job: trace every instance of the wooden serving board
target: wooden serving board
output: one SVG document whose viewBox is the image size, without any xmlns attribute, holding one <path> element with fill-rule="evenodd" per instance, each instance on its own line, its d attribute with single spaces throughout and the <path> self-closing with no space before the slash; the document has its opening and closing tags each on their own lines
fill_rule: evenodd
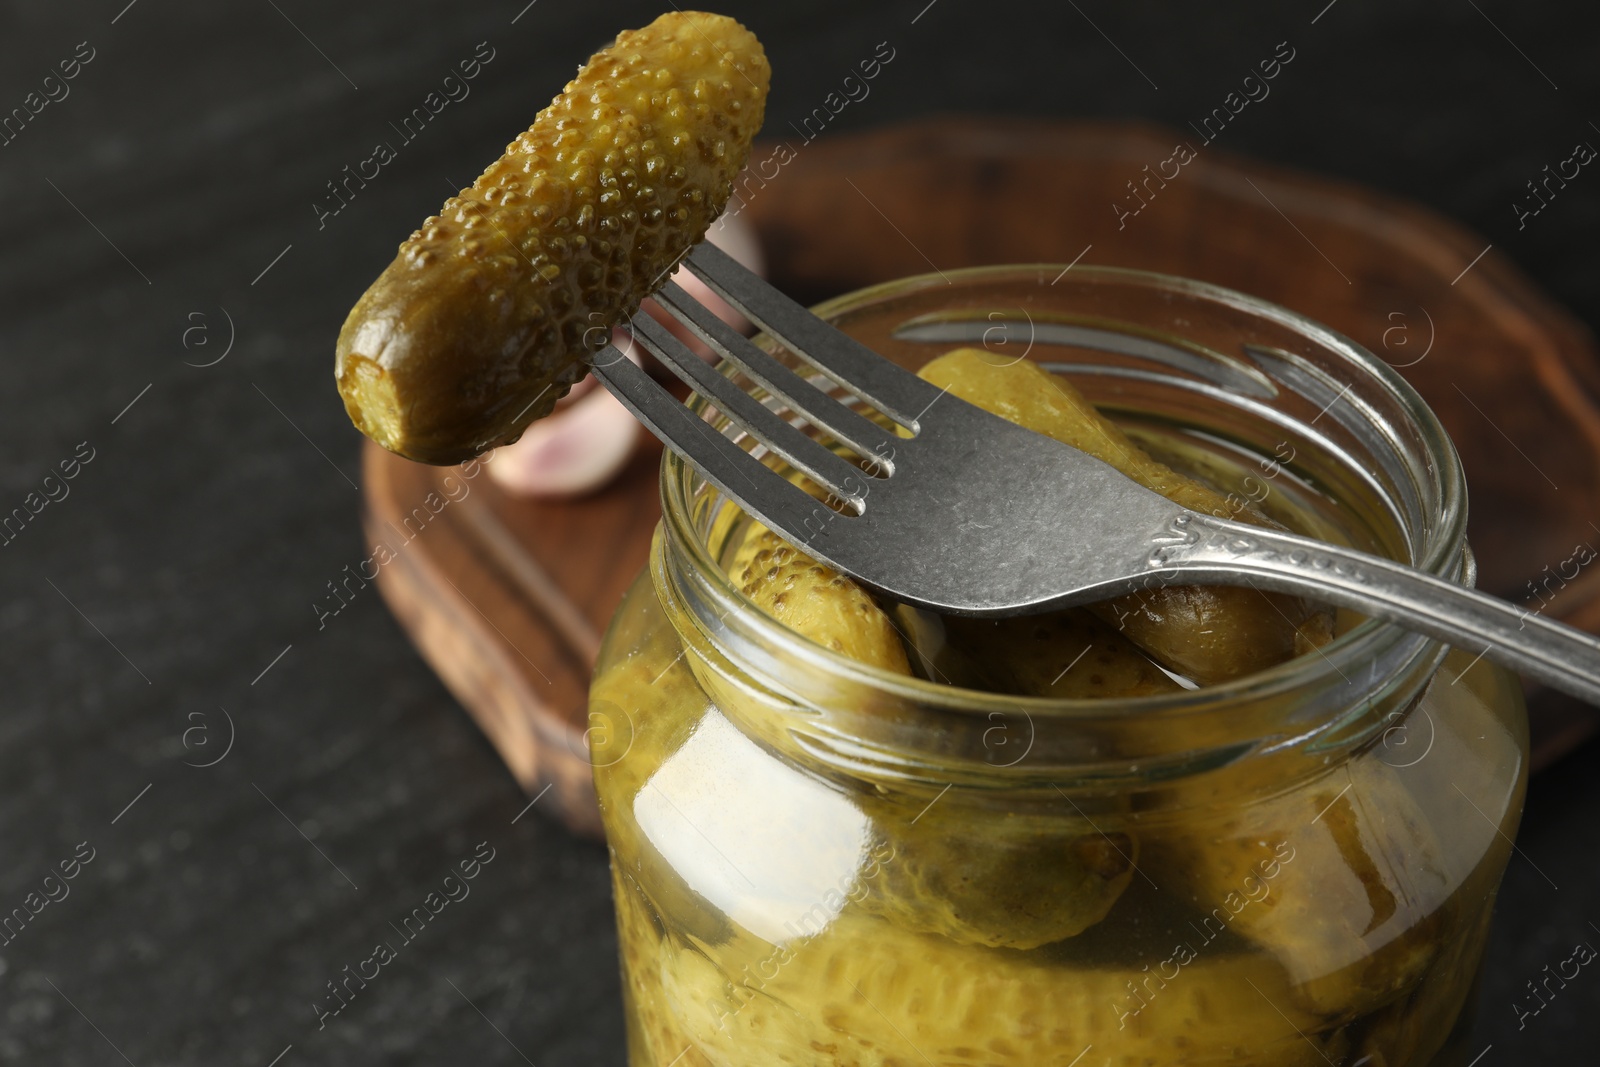
<svg viewBox="0 0 1600 1067">
<path fill-rule="evenodd" d="M 1600 363 L 1592 336 L 1497 252 L 1483 239 L 1414 205 L 1359 187 L 1243 159 L 1158 127 L 953 118 L 802 144 L 777 176 L 753 192 L 742 210 L 760 234 L 774 284 L 805 302 L 906 275 L 981 264 L 1084 261 L 1190 276 L 1255 294 L 1334 327 L 1395 364 L 1437 411 L 1462 452 L 1471 492 L 1471 533 L 1484 589 L 1515 600 L 1529 599 L 1528 582 L 1570 570 L 1575 545 L 1600 541 L 1600 388 Z M 585 754 L 585 693 L 600 634 L 627 585 L 644 563 L 656 519 L 659 447 L 651 440 L 614 484 L 581 499 L 547 503 L 510 499 L 480 475 L 467 494 L 419 522 L 414 512 L 452 471 L 412 464 L 369 444 L 363 461 L 368 536 L 406 545 L 378 579 L 381 591 L 417 646 L 499 749 L 518 781 L 577 831 L 600 833 Z M 1600 715 L 1544 692 L 1532 705 L 1536 766 L 1550 762 L 1600 724 Z M 1554 616 L 1600 633 L 1600 567 L 1546 584 Z M 1180 142 L 1199 152 L 1162 186 L 1145 178 L 1165 172 Z"/>
</svg>

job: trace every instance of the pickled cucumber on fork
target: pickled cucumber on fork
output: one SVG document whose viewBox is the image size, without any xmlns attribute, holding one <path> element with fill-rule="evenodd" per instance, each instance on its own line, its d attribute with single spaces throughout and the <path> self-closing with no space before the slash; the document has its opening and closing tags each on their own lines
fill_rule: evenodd
<svg viewBox="0 0 1600 1067">
<path fill-rule="evenodd" d="M 1227 586 L 1176 586 L 1135 592 L 1093 607 L 1094 612 L 1162 665 L 1203 685 L 1215 684 L 1281 663 L 1328 640 L 1333 619 L 1327 611 L 1287 595 Z M 984 350 L 958 349 L 932 360 L 919 371 L 920 377 L 985 410 L 1095 456 L 1141 484 L 1194 511 L 1268 526 L 1270 522 L 1249 508 L 1151 458 L 1117 426 L 1098 412 L 1070 383 L 1027 360 L 1002 361 Z"/>
<path fill-rule="evenodd" d="M 529 422 L 548 413 L 586 371 L 585 357 L 608 341 L 611 327 L 631 314 L 722 211 L 761 124 L 770 71 L 755 35 L 730 18 L 699 12 L 672 11 L 640 30 L 627 31 L 593 57 L 494 163 L 400 246 L 399 253 L 352 309 L 337 340 L 336 380 L 352 422 L 377 443 L 410 459 L 439 464 L 455 463 L 518 438 Z"/>
</svg>

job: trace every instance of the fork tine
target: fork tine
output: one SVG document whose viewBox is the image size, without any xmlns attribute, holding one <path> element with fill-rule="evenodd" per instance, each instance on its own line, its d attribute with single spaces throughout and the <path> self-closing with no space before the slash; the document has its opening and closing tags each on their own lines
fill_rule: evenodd
<svg viewBox="0 0 1600 1067">
<path fill-rule="evenodd" d="M 697 245 L 684 261 L 691 271 L 727 302 L 801 358 L 902 425 L 915 432 L 918 419 L 940 395 L 941 391 L 835 329 L 766 283 L 707 240 Z"/>
<path fill-rule="evenodd" d="M 748 513 L 774 530 L 801 532 L 838 524 L 828 521 L 839 517 L 816 499 L 760 461 L 690 410 L 611 344 L 591 357 L 591 371 L 651 432 Z M 796 541 L 803 546 L 809 538 Z"/>
<path fill-rule="evenodd" d="M 905 442 L 833 398 L 738 332 L 671 281 L 653 295 L 653 299 L 717 353 L 809 421 L 823 429 L 863 457 L 871 457 L 892 474 L 892 455 Z"/>
<path fill-rule="evenodd" d="M 864 472 L 797 428 L 782 416 L 760 403 L 731 379 L 712 367 L 645 311 L 636 312 L 630 325 L 634 338 L 698 393 L 712 401 L 727 418 L 837 497 L 851 502 L 859 512 L 864 502 Z"/>
</svg>

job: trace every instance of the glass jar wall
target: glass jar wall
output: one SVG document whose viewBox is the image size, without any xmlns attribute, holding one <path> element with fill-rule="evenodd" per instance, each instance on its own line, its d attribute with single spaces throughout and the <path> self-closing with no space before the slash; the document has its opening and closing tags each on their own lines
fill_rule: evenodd
<svg viewBox="0 0 1600 1067">
<path fill-rule="evenodd" d="M 633 1067 L 1188 1065 L 1360 1064 L 1411 1067 L 1465 1063 L 1460 1046 L 1495 894 L 1519 817 L 1526 774 L 1526 731 L 1519 685 L 1501 669 L 1384 624 L 1343 615 L 1333 642 L 1272 669 L 1218 685 L 1130 699 L 1062 700 L 997 695 L 901 676 L 847 659 L 782 627 L 743 597 L 722 570 L 744 525 L 696 474 L 670 457 L 663 466 L 664 515 L 649 564 L 620 607 L 603 646 L 591 698 L 591 753 L 612 857 Z M 985 269 L 897 282 L 832 301 L 819 311 L 885 355 L 914 368 L 958 343 L 983 345 L 997 360 L 1030 359 L 1072 380 L 1152 454 L 1306 533 L 1397 557 L 1453 580 L 1471 581 L 1462 479 L 1454 451 L 1422 401 L 1368 352 L 1291 312 L 1197 283 L 1128 271 L 1040 266 Z"/>
</svg>

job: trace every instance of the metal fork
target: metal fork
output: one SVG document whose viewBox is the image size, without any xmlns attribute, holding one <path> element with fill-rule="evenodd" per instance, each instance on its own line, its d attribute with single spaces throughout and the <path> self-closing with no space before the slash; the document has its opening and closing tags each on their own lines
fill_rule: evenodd
<svg viewBox="0 0 1600 1067">
<path fill-rule="evenodd" d="M 1593 704 L 1600 704 L 1600 640 L 1506 602 L 1395 562 L 1304 537 L 1186 510 L 1085 453 L 999 418 L 944 392 L 825 323 L 707 242 L 685 259 L 690 270 L 726 301 L 811 367 L 912 433 L 903 439 L 852 409 L 734 330 L 670 282 L 654 299 L 715 352 L 790 410 L 870 462 L 870 475 L 749 394 L 642 310 L 631 321 L 632 336 L 730 421 L 843 502 L 845 513 L 826 507 L 684 405 L 611 345 L 593 357 L 593 372 L 653 433 L 745 511 L 812 555 L 887 598 L 940 612 L 989 617 L 1036 613 L 1172 584 L 1249 585 L 1355 609 L 1495 660 Z"/>
</svg>

